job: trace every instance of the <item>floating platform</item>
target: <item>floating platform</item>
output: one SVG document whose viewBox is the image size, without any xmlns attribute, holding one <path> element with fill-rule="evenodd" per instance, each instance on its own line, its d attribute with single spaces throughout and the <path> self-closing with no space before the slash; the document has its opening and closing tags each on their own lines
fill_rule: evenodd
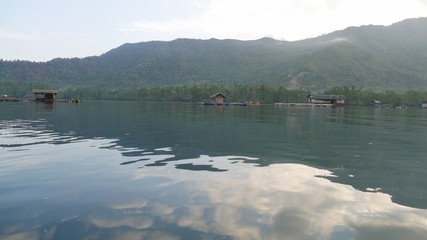
<svg viewBox="0 0 427 240">
<path fill-rule="evenodd" d="M 335 107 L 338 105 L 336 104 L 328 104 L 310 103 L 275 103 L 275 106 L 282 107 Z"/>
<path fill-rule="evenodd" d="M 19 99 L 11 98 L 2 98 L 1 97 L 0 102 L 19 102 L 20 100 Z"/>
<path fill-rule="evenodd" d="M 51 104 L 56 102 L 73 103 L 80 103 L 80 99 L 79 98 L 63 99 L 53 99 L 55 100 L 47 99 L 37 99 L 19 98 L 10 98 L 6 99 L 2 98 L 1 97 L 0 102 L 34 102 L 47 103 Z"/>
<path fill-rule="evenodd" d="M 201 102 L 203 103 L 199 103 L 199 105 L 208 106 L 246 106 L 249 104 L 245 103 L 237 102 L 223 103 L 207 102 Z"/>
</svg>

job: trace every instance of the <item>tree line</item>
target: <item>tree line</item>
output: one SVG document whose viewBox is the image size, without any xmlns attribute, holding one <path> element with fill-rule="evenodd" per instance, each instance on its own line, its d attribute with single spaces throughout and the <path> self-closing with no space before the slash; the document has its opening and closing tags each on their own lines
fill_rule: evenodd
<svg viewBox="0 0 427 240">
<path fill-rule="evenodd" d="M 149 101 L 190 102 L 211 101 L 210 96 L 215 93 L 219 92 L 225 95 L 228 102 L 258 102 L 262 103 L 289 102 L 306 102 L 307 95 L 314 94 L 309 91 L 298 89 L 290 89 L 262 84 L 258 85 L 247 85 L 235 84 L 230 86 L 209 84 L 195 84 L 189 85 L 142 88 L 120 89 L 92 88 L 86 87 L 59 89 L 58 98 L 68 99 L 75 97 L 88 100 L 126 100 Z M 416 106 L 427 100 L 427 90 L 412 90 L 404 92 L 399 92 L 391 90 L 379 91 L 365 90 L 353 87 L 334 87 L 319 94 L 336 95 L 344 95 L 346 99 L 346 105 L 364 106 L 368 105 L 372 105 L 373 101 L 380 101 L 383 103 L 398 106 Z M 0 95 L 7 95 L 18 98 L 27 97 L 31 97 L 31 89 L 58 89 L 54 86 L 46 83 L 30 83 L 0 82 Z"/>
<path fill-rule="evenodd" d="M 258 102 L 262 103 L 287 102 L 298 102 L 305 101 L 310 92 L 303 90 L 289 90 L 283 87 L 274 87 L 263 85 L 235 85 L 231 86 L 217 85 L 199 85 L 195 84 L 193 85 L 172 86 L 145 88 L 121 89 L 102 89 L 82 88 L 66 89 L 61 93 L 63 97 L 69 98 L 72 97 L 78 97 L 84 99 L 128 100 L 155 101 L 186 102 L 192 102 L 211 101 L 210 96 L 219 92 L 225 95 L 228 102 Z"/>
</svg>

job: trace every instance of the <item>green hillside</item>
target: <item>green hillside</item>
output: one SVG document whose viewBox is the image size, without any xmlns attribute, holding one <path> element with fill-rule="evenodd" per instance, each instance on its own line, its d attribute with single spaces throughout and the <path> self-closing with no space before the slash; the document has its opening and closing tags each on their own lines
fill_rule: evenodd
<svg viewBox="0 0 427 240">
<path fill-rule="evenodd" d="M 71 87 L 124 88 L 198 84 L 261 84 L 314 91 L 322 91 L 336 86 L 359 87 L 376 90 L 389 89 L 398 90 L 427 89 L 427 18 L 406 20 L 389 26 L 372 26 L 352 27 L 315 38 L 292 42 L 282 41 L 266 38 L 253 41 L 225 40 L 212 39 L 208 40 L 180 39 L 168 42 L 157 41 L 125 44 L 100 56 L 68 59 L 54 59 L 48 62 L 0 61 L 0 81 L 27 83 L 47 83 L 63 88 Z"/>
</svg>

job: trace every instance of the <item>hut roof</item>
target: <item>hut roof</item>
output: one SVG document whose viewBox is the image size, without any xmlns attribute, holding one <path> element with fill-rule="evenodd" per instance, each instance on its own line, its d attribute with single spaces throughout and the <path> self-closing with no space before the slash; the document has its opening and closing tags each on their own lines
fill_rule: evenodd
<svg viewBox="0 0 427 240">
<path fill-rule="evenodd" d="M 57 94 L 58 91 L 56 90 L 46 90 L 34 89 L 36 90 L 32 90 L 32 94 Z"/>
<path fill-rule="evenodd" d="M 310 95 L 306 98 L 312 99 L 325 100 L 330 100 L 345 99 L 345 96 L 341 95 Z"/>
<path fill-rule="evenodd" d="M 222 95 L 224 94 L 217 92 L 219 93 L 216 93 L 210 96 L 210 98 L 215 98 L 219 96 L 222 96 L 224 98 L 226 98 L 225 95 Z"/>
</svg>

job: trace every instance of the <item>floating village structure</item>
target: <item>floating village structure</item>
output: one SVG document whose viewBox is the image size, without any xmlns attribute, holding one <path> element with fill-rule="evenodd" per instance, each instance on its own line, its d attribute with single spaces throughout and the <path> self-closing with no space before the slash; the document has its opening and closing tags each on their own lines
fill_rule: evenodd
<svg viewBox="0 0 427 240">
<path fill-rule="evenodd" d="M 396 105 L 398 106 L 391 104 L 385 104 L 380 101 L 376 100 L 374 100 L 373 103 L 374 108 L 380 108 L 391 109 L 389 108 L 398 109 L 406 109 L 407 107 L 407 106 L 403 104 L 401 105 Z M 426 106 L 427 108 L 427 103 Z"/>
<path fill-rule="evenodd" d="M 54 102 L 58 92 L 56 91 L 58 90 L 41 90 L 35 89 L 37 90 L 32 90 L 32 94 L 36 95 L 34 101 L 39 102 Z"/>
<path fill-rule="evenodd" d="M 0 102 L 39 102 L 48 103 L 61 102 L 76 103 L 80 103 L 80 99 L 76 97 L 74 97 L 70 99 L 56 99 L 58 92 L 57 90 L 45 90 L 35 89 L 30 92 L 35 96 L 35 97 L 31 99 L 27 98 L 17 98 L 11 97 L 7 95 L 0 95 Z"/>
<path fill-rule="evenodd" d="M 1 95 L 0 97 L 0 101 L 3 102 L 16 102 L 20 100 L 14 98 L 7 95 Z"/>
<path fill-rule="evenodd" d="M 380 102 L 382 101 L 374 100 L 373 102 L 373 106 L 376 108 L 380 108 L 384 105 Z"/>
<path fill-rule="evenodd" d="M 309 95 L 307 98 L 310 103 L 317 104 L 330 104 L 338 106 L 343 106 L 345 103 L 345 97 L 342 95 Z"/>
<path fill-rule="evenodd" d="M 305 103 L 275 103 L 275 106 L 296 107 L 331 107 L 344 106 L 345 104 L 345 96 L 341 95 L 311 95 L 307 96 L 308 101 Z"/>
<path fill-rule="evenodd" d="M 247 103 L 243 102 L 225 102 L 225 100 L 226 96 L 223 94 L 218 92 L 210 96 L 211 100 L 210 102 L 204 102 L 200 103 L 200 105 L 209 106 L 247 106 Z"/>
<path fill-rule="evenodd" d="M 223 104 L 226 97 L 221 93 L 216 93 L 210 96 L 210 98 L 217 104 Z"/>
<path fill-rule="evenodd" d="M 56 90 L 41 90 L 35 89 L 37 90 L 32 90 L 32 94 L 36 95 L 35 96 L 35 100 L 34 98 L 33 101 L 38 102 L 43 102 L 47 103 L 60 102 L 79 103 L 81 99 L 74 97 L 68 100 L 60 99 L 62 100 L 57 100 L 56 97 L 58 93 L 58 91 Z"/>
</svg>

